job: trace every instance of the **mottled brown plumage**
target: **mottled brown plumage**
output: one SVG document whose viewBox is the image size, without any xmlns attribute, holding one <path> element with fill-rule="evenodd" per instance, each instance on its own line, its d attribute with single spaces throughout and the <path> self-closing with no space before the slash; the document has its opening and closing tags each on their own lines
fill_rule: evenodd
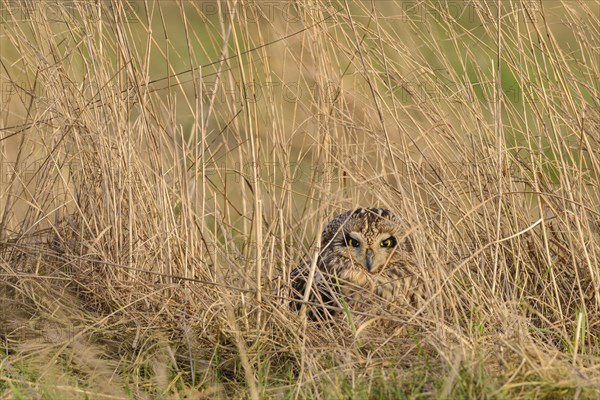
<svg viewBox="0 0 600 400">
<path fill-rule="evenodd" d="M 334 218 L 324 229 L 322 235 L 321 246 L 309 301 L 335 307 L 340 291 L 345 300 L 360 298 L 371 292 L 387 301 L 393 301 L 406 290 L 407 276 L 411 275 L 407 269 L 408 254 L 412 252 L 407 236 L 407 226 L 389 210 L 381 208 L 361 208 L 347 211 Z M 303 298 L 309 277 L 310 260 L 299 265 L 292 273 L 292 286 L 295 290 L 296 298 Z"/>
</svg>

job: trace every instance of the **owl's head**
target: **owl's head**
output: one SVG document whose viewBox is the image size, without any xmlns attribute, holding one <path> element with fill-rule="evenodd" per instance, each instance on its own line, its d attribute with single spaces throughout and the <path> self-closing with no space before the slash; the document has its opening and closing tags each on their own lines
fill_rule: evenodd
<svg viewBox="0 0 600 400">
<path fill-rule="evenodd" d="M 391 211 L 381 208 L 360 208 L 345 212 L 334 219 L 325 229 L 322 236 L 322 248 L 334 250 L 337 254 L 351 258 L 353 265 L 362 267 L 371 274 L 377 274 L 387 265 L 394 263 L 401 257 L 401 251 L 405 249 L 408 243 L 405 238 L 405 228 L 400 220 Z"/>
</svg>

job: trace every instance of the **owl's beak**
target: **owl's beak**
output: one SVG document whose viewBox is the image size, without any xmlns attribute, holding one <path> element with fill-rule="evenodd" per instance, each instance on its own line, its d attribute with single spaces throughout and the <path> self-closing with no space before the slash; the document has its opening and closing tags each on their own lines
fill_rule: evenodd
<svg viewBox="0 0 600 400">
<path fill-rule="evenodd" d="M 369 248 L 369 249 L 366 250 L 366 260 L 365 264 L 368 271 L 371 272 L 371 270 L 373 266 L 373 250 Z"/>
</svg>

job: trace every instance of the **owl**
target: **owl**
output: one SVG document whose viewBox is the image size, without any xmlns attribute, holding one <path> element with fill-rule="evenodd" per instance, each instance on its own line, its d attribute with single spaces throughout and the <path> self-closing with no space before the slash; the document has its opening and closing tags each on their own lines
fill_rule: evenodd
<svg viewBox="0 0 600 400">
<path fill-rule="evenodd" d="M 309 302 L 323 305 L 320 310 L 326 310 L 331 314 L 334 309 L 339 308 L 340 294 L 345 300 L 363 298 L 365 294 L 371 294 L 386 301 L 393 301 L 406 289 L 406 277 L 410 274 L 407 269 L 407 255 L 412 252 L 405 224 L 389 210 L 382 208 L 359 208 L 341 213 L 327 224 L 322 233 L 321 246 L 309 295 Z M 303 299 L 309 279 L 311 262 L 306 260 L 291 272 L 291 284 L 296 299 Z M 297 309 L 302 302 L 295 302 Z"/>
</svg>

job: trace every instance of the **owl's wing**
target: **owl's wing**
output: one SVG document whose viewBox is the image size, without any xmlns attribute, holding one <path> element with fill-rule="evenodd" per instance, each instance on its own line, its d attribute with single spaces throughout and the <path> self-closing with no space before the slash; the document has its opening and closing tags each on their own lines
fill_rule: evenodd
<svg viewBox="0 0 600 400">
<path fill-rule="evenodd" d="M 310 319 L 315 320 L 334 315 L 334 308 L 339 306 L 336 292 L 331 282 L 317 265 L 314 274 L 313 280 L 308 298 L 308 315 Z M 300 263 L 290 274 L 291 299 L 292 297 L 291 307 L 295 310 L 300 310 L 303 303 L 309 281 L 310 273 L 310 261 Z"/>
</svg>

